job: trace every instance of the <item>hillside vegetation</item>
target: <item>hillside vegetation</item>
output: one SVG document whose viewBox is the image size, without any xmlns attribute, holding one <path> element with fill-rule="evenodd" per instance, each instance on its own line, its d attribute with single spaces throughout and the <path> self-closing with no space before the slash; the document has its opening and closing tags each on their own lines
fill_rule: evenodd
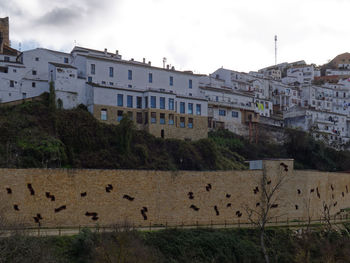
<svg viewBox="0 0 350 263">
<path fill-rule="evenodd" d="M 15 168 L 34 168 L 47 167 L 119 169 L 148 169 L 171 170 L 214 170 L 247 169 L 245 160 L 267 158 L 294 158 L 296 169 L 314 169 L 334 171 L 350 170 L 350 153 L 346 151 L 336 151 L 327 147 L 323 143 L 314 141 L 312 137 L 302 131 L 287 130 L 285 143 L 280 145 L 261 142 L 253 145 L 243 138 L 228 131 L 222 130 L 209 133 L 209 138 L 191 142 L 181 140 L 156 138 L 144 131 L 139 131 L 135 129 L 131 120 L 124 118 L 119 125 L 110 125 L 96 120 L 87 110 L 85 106 L 70 110 L 55 109 L 50 102 L 51 100 L 47 93 L 42 101 L 26 102 L 20 105 L 8 107 L 0 107 L 0 167 Z"/>
<path fill-rule="evenodd" d="M 83 228 L 79 235 L 68 237 L 34 237 L 19 235 L 15 235 L 5 238 L 0 238 L 0 262 L 13 262 L 62 263 L 66 262 L 79 263 L 111 262 L 136 263 L 166 262 L 179 263 L 236 263 L 240 262 L 261 263 L 265 262 L 259 244 L 259 231 L 254 229 L 183 229 L 179 230 L 173 229 L 149 232 L 123 231 L 117 228 L 114 232 L 106 233 L 95 233 Z M 274 228 L 267 231 L 267 242 L 269 247 L 268 251 L 271 263 L 308 263 L 331 262 L 349 262 L 350 248 L 349 226 L 345 225 L 342 231 L 336 231 L 326 232 L 321 229 L 315 229 L 311 232 L 303 232 L 296 234 L 291 230 Z"/>
</svg>

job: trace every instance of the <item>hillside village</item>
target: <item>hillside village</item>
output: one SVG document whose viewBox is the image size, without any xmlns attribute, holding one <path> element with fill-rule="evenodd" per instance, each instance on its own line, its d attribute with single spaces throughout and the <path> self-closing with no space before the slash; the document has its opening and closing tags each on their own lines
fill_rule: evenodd
<svg viewBox="0 0 350 263">
<path fill-rule="evenodd" d="M 70 53 L 42 48 L 38 48 L 21 52 L 11 47 L 9 36 L 9 17 L 0 19 L 0 104 L 10 105 L 33 99 L 50 90 L 50 82 L 54 86 L 58 107 L 69 109 L 84 103 L 95 118 L 103 122 L 118 124 L 126 114 L 132 119 L 138 129 L 143 129 L 158 137 L 191 140 L 206 138 L 210 130 L 223 128 L 248 138 L 252 141 L 259 141 L 261 130 L 270 130 L 276 134 L 282 133 L 285 127 L 295 128 L 311 132 L 316 139 L 322 140 L 337 149 L 346 149 L 350 138 L 350 53 L 345 53 L 337 56 L 326 65 L 318 66 L 301 61 L 290 63 L 282 63 L 261 69 L 256 72 L 245 73 L 223 68 L 219 68 L 209 75 L 195 74 L 191 71 L 179 71 L 163 62 L 163 67 L 153 66 L 150 60 L 137 61 L 133 59 L 125 60 L 118 51 L 111 52 L 106 49 L 101 51 L 75 46 Z"/>
</svg>

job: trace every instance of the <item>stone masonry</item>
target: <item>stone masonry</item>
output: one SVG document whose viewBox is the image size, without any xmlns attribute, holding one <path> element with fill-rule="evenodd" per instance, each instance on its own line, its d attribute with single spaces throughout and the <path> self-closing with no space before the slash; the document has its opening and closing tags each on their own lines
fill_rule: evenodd
<svg viewBox="0 0 350 263">
<path fill-rule="evenodd" d="M 154 171 L 132 170 L 86 170 L 64 169 L 0 169 L 0 214 L 8 223 L 29 226 L 46 226 L 51 227 L 89 225 L 109 225 L 127 221 L 135 226 L 162 225 L 217 224 L 247 222 L 247 216 L 244 207 L 256 208 L 261 200 L 261 180 L 264 170 L 226 171 Z M 282 175 L 285 179 L 280 190 L 274 197 L 274 208 L 270 210 L 272 216 L 278 216 L 278 220 L 290 220 L 310 217 L 318 220 L 322 214 L 323 203 L 329 204 L 331 213 L 335 214 L 342 210 L 350 207 L 350 173 L 332 173 L 313 171 L 293 171 L 293 160 L 266 160 L 264 162 L 265 171 L 271 187 L 276 183 L 278 177 Z"/>
</svg>

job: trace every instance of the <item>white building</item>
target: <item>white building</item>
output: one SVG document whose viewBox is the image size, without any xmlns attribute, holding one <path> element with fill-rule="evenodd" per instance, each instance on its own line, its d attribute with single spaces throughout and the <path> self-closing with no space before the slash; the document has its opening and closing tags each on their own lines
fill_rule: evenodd
<svg viewBox="0 0 350 263">
<path fill-rule="evenodd" d="M 202 138 L 207 136 L 208 120 L 208 102 L 199 91 L 198 78 L 202 75 L 196 75 L 189 71 L 182 72 L 169 67 L 161 68 L 152 66 L 151 62 L 130 60 L 123 60 L 118 52 L 112 53 L 79 47 L 75 47 L 72 52 L 73 64 L 77 70 L 78 79 L 84 79 L 86 83 L 86 104 L 90 112 L 99 120 L 117 124 L 122 118 L 126 114 L 133 119 L 138 127 L 146 130 L 158 137 L 191 139 L 196 138 Z"/>
<path fill-rule="evenodd" d="M 316 77 L 320 76 L 320 71 L 315 69 L 314 65 L 302 65 L 298 66 L 294 66 L 287 69 L 287 74 L 286 78 L 282 79 L 283 83 L 289 84 L 297 82 L 301 84 L 302 85 L 310 85 L 314 79 Z"/>
<path fill-rule="evenodd" d="M 319 110 L 302 108 L 297 106 L 290 109 L 284 113 L 285 127 L 299 128 L 305 131 L 311 132 L 315 137 L 317 139 L 321 139 L 334 146 L 335 147 L 341 147 L 350 140 L 349 135 L 347 121 L 347 116 L 345 115 L 332 112 L 327 112 Z"/>
<path fill-rule="evenodd" d="M 35 97 L 49 91 L 49 87 L 50 75 L 49 71 L 50 63 L 61 63 L 64 65 L 69 65 L 71 61 L 71 55 L 66 53 L 40 48 L 36 49 L 22 52 L 18 57 L 7 59 L 8 61 L 0 62 L 0 87 L 0 99 L 3 103 Z"/>
<path fill-rule="evenodd" d="M 332 111 L 333 103 L 333 91 L 331 88 L 325 87 L 316 86 L 312 85 L 313 86 L 307 86 L 302 88 L 301 90 L 301 94 L 302 106 L 306 108 L 311 108 L 317 110 L 324 111 L 328 111 L 328 112 Z"/>
</svg>

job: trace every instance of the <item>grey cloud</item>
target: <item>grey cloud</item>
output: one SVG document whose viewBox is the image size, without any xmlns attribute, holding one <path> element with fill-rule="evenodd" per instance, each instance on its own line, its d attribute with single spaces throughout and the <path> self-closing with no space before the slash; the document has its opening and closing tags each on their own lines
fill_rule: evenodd
<svg viewBox="0 0 350 263">
<path fill-rule="evenodd" d="M 45 14 L 37 20 L 37 24 L 41 24 L 51 26 L 57 26 L 68 25 L 73 23 L 81 18 L 81 14 L 80 10 L 73 8 L 75 9 L 69 8 L 54 8 L 54 9 Z"/>
<path fill-rule="evenodd" d="M 50 4 L 55 7 L 37 19 L 34 23 L 38 25 L 47 26 L 66 26 L 64 27 L 70 26 L 73 24 L 79 23 L 87 19 L 90 21 L 94 20 L 98 18 L 103 18 L 107 13 L 112 11 L 121 1 L 97 0 L 78 0 L 73 3 L 75 4 L 70 4 L 70 2 L 65 0 L 51 0 Z M 45 5 L 45 0 L 41 0 L 42 4 Z"/>
<path fill-rule="evenodd" d="M 13 1 L 1 1 L 0 4 L 0 10 L 3 10 L 0 13 L 4 13 L 4 15 L 10 15 L 10 14 L 18 16 L 23 15 L 23 11 L 21 10 L 20 6 Z"/>
</svg>

